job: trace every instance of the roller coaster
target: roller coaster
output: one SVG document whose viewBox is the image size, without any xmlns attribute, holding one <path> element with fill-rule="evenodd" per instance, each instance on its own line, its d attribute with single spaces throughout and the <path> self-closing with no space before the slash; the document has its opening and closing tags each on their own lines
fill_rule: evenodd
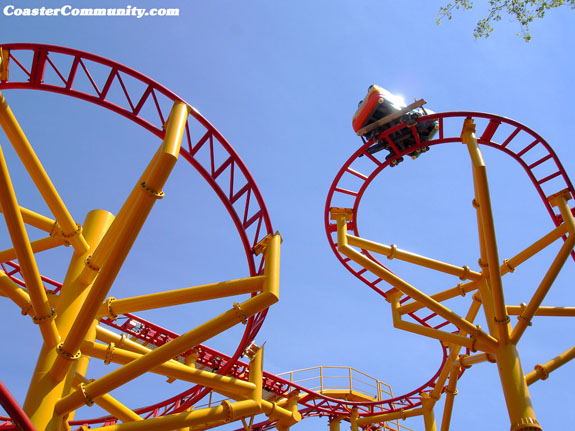
<svg viewBox="0 0 575 431">
<path fill-rule="evenodd" d="M 482 362 L 496 362 L 512 430 L 541 430 L 527 387 L 575 357 L 575 346 L 524 374 L 516 345 L 537 316 L 575 317 L 575 307 L 541 305 L 565 262 L 574 256 L 575 222 L 569 201 L 575 194 L 573 186 L 555 153 L 541 136 L 516 121 L 490 114 L 471 112 L 434 113 L 372 133 L 341 167 L 329 189 L 324 216 L 327 240 L 340 263 L 390 305 L 394 327 L 440 341 L 441 360 L 437 371 L 417 388 L 396 396 L 389 385 L 349 367 L 318 367 L 276 375 L 263 371 L 263 349 L 253 343 L 270 307 L 279 300 L 280 234 L 274 231 L 265 203 L 250 173 L 230 144 L 198 111 L 168 89 L 132 69 L 102 57 L 67 48 L 36 44 L 5 44 L 1 47 L 0 82 L 1 91 L 29 89 L 57 93 L 90 102 L 131 120 L 161 142 L 116 216 L 105 210 L 90 210 L 82 224 L 73 218 L 4 97 L 0 96 L 0 125 L 50 211 L 50 217 L 19 205 L 4 156 L 0 151 L 0 204 L 12 245 L 1 252 L 0 295 L 13 303 L 38 326 L 43 342 L 23 407 L 0 382 L 0 401 L 8 416 L 0 419 L 0 430 L 49 431 L 99 429 L 103 431 L 175 430 L 196 431 L 235 423 L 239 430 L 286 430 L 309 417 L 327 417 L 331 431 L 337 431 L 345 420 L 353 431 L 406 430 L 399 420 L 420 415 L 426 431 L 438 429 L 433 406 L 444 399 L 440 430 L 449 430 L 458 381 L 472 365 Z M 478 267 L 457 266 L 359 236 L 359 207 L 365 192 L 383 170 L 396 165 L 399 159 L 423 148 L 461 142 L 468 150 L 473 174 L 479 251 Z M 164 186 L 179 158 L 199 173 L 225 207 L 237 231 L 246 259 L 248 277 L 118 299 L 109 295 L 118 274 L 154 205 L 164 197 Z M 480 147 L 497 149 L 520 164 L 535 188 L 555 227 L 511 258 L 500 260 L 485 163 Z M 133 314 L 149 310 L 214 300 L 225 299 L 232 303 L 224 311 L 180 335 Z M 559 249 L 528 302 L 510 306 L 504 299 L 503 277 L 554 244 Z M 109 393 L 150 372 L 188 385 L 179 395 L 159 399 L 152 405 L 133 408 Z M 425 293 L 380 262 L 383 257 L 430 269 L 454 279 L 448 287 Z M 42 275 L 35 254 L 66 245 L 73 251 L 62 282 Z M 244 325 L 235 351 L 226 355 L 205 345 L 216 335 Z M 97 404 L 105 416 L 78 419 L 76 410 Z M 420 138 L 418 123 L 437 124 L 437 133 L 424 143 Z M 95 361 L 118 366 L 98 377 L 89 365 Z M 411 134 L 410 146 L 397 146 L 391 136 Z M 369 151 L 375 142 L 383 143 L 391 154 Z M 448 302 L 465 311 L 461 314 L 447 307 Z M 476 323 L 481 318 L 487 323 L 485 329 Z"/>
</svg>

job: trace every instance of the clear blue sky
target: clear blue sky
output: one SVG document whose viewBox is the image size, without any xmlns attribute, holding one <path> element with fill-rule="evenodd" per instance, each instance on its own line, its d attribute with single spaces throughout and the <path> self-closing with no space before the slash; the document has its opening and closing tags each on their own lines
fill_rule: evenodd
<svg viewBox="0 0 575 431">
<path fill-rule="evenodd" d="M 160 18 L 0 17 L 1 42 L 34 42 L 67 46 L 107 57 L 148 75 L 184 98 L 220 130 L 244 160 L 264 196 L 273 224 L 283 237 L 281 299 L 271 310 L 256 342 L 266 342 L 265 370 L 276 373 L 319 365 L 349 365 L 391 384 L 397 395 L 421 385 L 439 367 L 440 353 L 437 343 L 392 328 L 388 304 L 342 268 L 329 248 L 323 226 L 325 198 L 335 174 L 361 142 L 352 131 L 351 117 L 369 85 L 376 83 L 407 99 L 424 98 L 435 112 L 466 110 L 490 112 L 512 118 L 539 132 L 554 148 L 569 174 L 575 172 L 575 156 L 570 129 L 574 82 L 572 78 L 573 14 L 568 9 L 556 11 L 532 27 L 533 42 L 526 43 L 517 35 L 518 25 L 505 16 L 488 40 L 474 40 L 471 29 L 484 10 L 457 13 L 454 20 L 437 26 L 434 20 L 443 1 L 336 0 L 296 1 L 175 1 L 17 1 L 19 7 L 61 6 L 65 4 L 86 7 L 180 7 L 180 17 Z M 61 96 L 20 91 L 3 92 L 80 223 L 89 209 L 100 207 L 115 212 L 159 142 L 120 117 L 86 103 Z M 477 254 L 468 161 L 462 147 L 453 145 L 434 149 L 414 162 L 406 161 L 395 170 L 386 170 L 366 195 L 360 209 L 362 236 L 476 268 Z M 111 294 L 118 297 L 246 276 L 246 270 L 238 239 L 219 200 L 188 166 L 178 166 L 134 251 Z M 509 257 L 553 226 L 522 171 L 492 152 L 486 151 L 502 257 Z M 495 365 L 482 363 L 467 371 L 459 383 L 452 430 L 508 429 L 509 424 Z M 38 330 L 7 301 L 0 301 L 5 341 L 0 378 L 22 403 L 39 346 Z M 570 383 L 575 376 L 572 363 L 530 388 L 537 418 L 547 431 L 575 422 Z M 536 318 L 532 333 L 519 346 L 526 372 L 573 345 L 573 323 L 565 319 Z M 180 333 L 230 305 L 224 300 L 211 307 L 181 307 L 174 311 L 146 315 L 155 322 Z M 156 379 L 118 394 L 131 408 L 145 404 L 160 390 L 172 394 L 181 389 Z M 527 302 L 542 269 L 535 267 L 505 282 L 510 303 Z M 571 260 L 547 303 L 551 305 L 573 305 Z M 16 166 L 13 174 L 22 205 L 43 210 L 24 177 Z M 431 292 L 445 286 L 422 274 L 406 272 L 404 276 Z M 237 331 L 207 344 L 231 354 Z M 327 428 L 326 419 L 305 421 L 292 428 L 300 431 Z M 43 258 L 46 275 L 61 277 L 50 256 Z M 404 423 L 412 429 L 423 430 L 421 417 Z M 0 143 L 11 159 L 6 139 L 1 135 Z M 435 413 L 441 418 L 442 400 Z"/>
</svg>

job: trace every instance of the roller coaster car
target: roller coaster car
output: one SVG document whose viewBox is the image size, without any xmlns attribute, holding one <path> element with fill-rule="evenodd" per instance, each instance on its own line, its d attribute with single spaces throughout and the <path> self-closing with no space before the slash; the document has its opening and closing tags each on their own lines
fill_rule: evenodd
<svg viewBox="0 0 575 431">
<path fill-rule="evenodd" d="M 372 154 L 384 149 L 390 151 L 385 160 L 394 158 L 389 165 L 394 166 L 403 161 L 403 157 L 395 158 L 395 151 L 387 139 L 377 139 L 382 132 L 401 123 L 406 123 L 407 127 L 392 133 L 388 137 L 393 143 L 397 150 L 401 152 L 411 147 L 416 147 L 413 152 L 408 153 L 413 159 L 417 158 L 421 153 L 429 150 L 428 146 L 418 144 L 415 134 L 417 134 L 420 144 L 430 140 L 438 130 L 438 122 L 434 120 L 430 121 L 418 122 L 418 118 L 434 112 L 423 109 L 424 100 L 419 100 L 408 106 L 401 100 L 383 88 L 373 84 L 368 90 L 366 97 L 361 101 L 354 115 L 352 123 L 355 132 L 367 140 L 372 140 L 374 144 L 367 148 L 367 153 Z"/>
</svg>

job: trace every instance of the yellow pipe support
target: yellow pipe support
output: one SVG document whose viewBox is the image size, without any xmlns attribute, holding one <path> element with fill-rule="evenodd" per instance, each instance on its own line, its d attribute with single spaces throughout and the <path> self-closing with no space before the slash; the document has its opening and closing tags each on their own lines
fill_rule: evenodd
<svg viewBox="0 0 575 431">
<path fill-rule="evenodd" d="M 91 357 L 87 355 L 82 355 L 77 361 L 75 371 L 70 370 L 71 379 L 67 379 L 62 395 L 67 395 L 77 388 L 77 375 L 85 376 L 87 372 Z M 94 342 L 96 334 L 96 329 L 97 323 L 95 320 L 93 324 L 87 335 L 87 341 Z M 72 411 L 66 415 L 65 420 L 62 421 L 64 425 L 68 425 L 69 421 L 74 420 L 77 411 Z"/>
<path fill-rule="evenodd" d="M 82 253 L 77 253 L 73 255 L 64 280 L 56 309 L 57 314 L 56 325 L 63 339 L 67 337 L 70 332 L 89 293 L 85 286 L 78 285 L 76 281 L 84 266 L 89 250 Z M 85 238 L 91 249 L 98 245 L 113 222 L 115 216 L 104 210 L 92 210 L 85 218 Z M 69 366 L 74 358 L 78 355 L 78 350 L 70 351 L 66 350 L 62 344 L 58 350 L 59 355 L 50 373 L 55 381 L 59 381 L 63 379 Z M 85 322 L 89 329 L 94 325 L 94 318 Z"/>
<path fill-rule="evenodd" d="M 474 300 L 478 294 L 483 306 L 483 310 L 487 322 L 489 334 L 497 338 L 498 330 L 495 322 L 495 313 L 493 307 L 493 300 L 491 290 L 489 286 L 489 269 L 487 263 L 487 249 L 485 243 L 485 237 L 481 219 L 480 210 L 476 200 L 473 200 L 473 205 L 476 210 L 476 214 L 480 253 L 479 264 L 482 269 L 483 279 L 478 284 L 478 292 L 474 296 Z M 477 190 L 476 179 L 474 176 L 474 190 Z"/>
<path fill-rule="evenodd" d="M 565 317 L 575 317 L 575 307 L 561 307 L 543 306 L 539 306 L 535 312 L 535 316 L 542 316 Z M 526 305 L 522 306 L 507 306 L 507 311 L 509 315 L 520 315 L 524 312 Z"/>
<path fill-rule="evenodd" d="M 86 286 L 91 284 L 106 261 L 119 239 L 120 234 L 130 222 L 127 218 L 143 190 L 140 184 L 144 183 L 151 170 L 155 165 L 155 161 L 159 156 L 161 148 L 158 149 L 150 162 L 147 166 L 122 206 L 116 217 L 118 221 L 110 226 L 107 233 L 98 246 L 89 257 L 85 267 L 82 273 L 79 277 L 78 283 Z"/>
<path fill-rule="evenodd" d="M 359 417 L 358 411 L 357 407 L 354 407 L 351 411 L 349 417 L 351 428 L 350 426 L 351 431 L 359 431 L 359 427 L 357 422 Z"/>
<path fill-rule="evenodd" d="M 511 343 L 501 344 L 496 354 L 497 364 L 512 430 L 521 430 L 528 431 L 541 430 L 542 428 L 537 422 L 531 401 L 529 392 L 517 350 L 516 345 Z"/>
<path fill-rule="evenodd" d="M 392 305 L 392 314 L 394 327 L 431 338 L 437 339 L 444 342 L 466 347 L 472 350 L 482 350 L 490 352 L 495 351 L 490 344 L 484 344 L 476 335 L 482 331 L 479 329 L 475 329 L 472 333 L 475 337 L 469 338 L 455 333 L 451 333 L 427 327 L 414 323 L 402 321 L 401 317 L 397 311 L 399 300 L 398 295 L 392 295 L 388 298 Z"/>
<path fill-rule="evenodd" d="M 47 297 L 28 237 L 12 184 L 2 149 L 0 147 L 0 205 L 3 209 L 8 231 L 16 252 L 26 286 L 35 313 L 34 322 L 38 324 L 44 341 L 49 348 L 54 347 L 59 343 L 60 339 L 54 320 L 54 314 Z M 2 101 L 0 92 L 0 106 Z M 0 107 L 0 118 L 2 111 Z"/>
<path fill-rule="evenodd" d="M 250 358 L 249 369 L 249 382 L 254 385 L 254 389 L 251 398 L 253 400 L 259 405 L 261 406 L 263 390 L 263 346 L 256 351 L 256 352 L 252 354 Z"/>
<path fill-rule="evenodd" d="M 46 237 L 35 241 L 30 242 L 30 246 L 33 254 L 34 254 L 64 245 L 66 245 L 66 241 L 61 238 L 50 237 Z M 13 248 L 0 251 L 0 263 L 4 263 L 13 260 L 17 259 L 16 249 Z"/>
<path fill-rule="evenodd" d="M 487 178 L 486 167 L 475 136 L 475 124 L 471 118 L 467 118 L 464 123 L 461 135 L 462 142 L 467 145 L 473 166 L 474 181 L 476 189 L 476 196 L 479 207 L 479 213 L 483 230 L 483 236 L 489 272 L 490 287 L 493 299 L 493 305 L 499 340 L 503 343 L 509 342 L 509 317 L 506 313 L 503 289 L 493 215 Z"/>
<path fill-rule="evenodd" d="M 345 215 L 337 216 L 338 232 L 338 248 L 340 252 L 371 272 L 403 293 L 408 295 L 415 300 L 423 304 L 431 310 L 461 329 L 469 333 L 474 333 L 486 350 L 494 350 L 497 345 L 497 340 L 480 330 L 474 325 L 457 314 L 409 284 L 397 276 L 349 246 L 347 240 L 347 228 L 345 222 Z M 430 328 L 426 328 L 418 325 L 413 325 L 425 330 L 435 331 Z M 410 326 L 409 322 L 400 322 L 403 324 Z M 459 338 L 456 344 L 461 344 L 462 342 Z M 463 345 L 470 346 L 466 340 Z M 443 334 L 448 334 L 442 331 L 437 331 Z M 436 334 L 432 338 L 438 338 Z"/>
<path fill-rule="evenodd" d="M 265 277 L 261 276 L 257 276 L 248 278 L 228 281 L 164 292 L 123 299 L 114 299 L 101 305 L 96 317 L 110 316 L 111 317 L 122 314 L 183 304 L 250 293 L 254 293 L 262 290 Z"/>
<path fill-rule="evenodd" d="M 130 422 L 143 420 L 140 416 L 108 394 L 106 394 L 94 401 L 97 405 L 116 418 L 123 422 Z M 78 384 L 86 384 L 91 381 L 77 372 L 75 376 Z"/>
<path fill-rule="evenodd" d="M 98 431 L 172 431 L 179 428 L 191 427 L 197 425 L 201 425 L 206 427 L 211 424 L 217 422 L 229 423 L 238 420 L 243 417 L 251 416 L 260 413 L 259 408 L 255 402 L 251 400 L 245 400 L 232 403 L 224 400 L 220 406 L 202 409 L 159 417 L 136 422 L 131 422 L 100 427 Z"/>
<path fill-rule="evenodd" d="M 538 364 L 534 367 L 534 371 L 527 374 L 525 378 L 527 385 L 530 385 L 535 382 L 539 380 L 546 380 L 549 376 L 549 374 L 568 362 L 575 359 L 575 347 L 572 347 L 551 360 L 543 364 Z"/>
<path fill-rule="evenodd" d="M 487 353 L 483 353 L 470 356 L 464 356 L 458 361 L 462 368 L 468 368 L 476 364 L 484 362 L 495 362 L 495 358 L 491 355 Z"/>
<path fill-rule="evenodd" d="M 287 429 L 302 420 L 302 416 L 297 409 L 297 399 L 295 402 L 295 408 L 293 398 L 288 397 L 287 402 L 287 408 L 280 407 L 278 403 L 265 400 L 262 400 L 261 404 L 262 412 L 266 414 L 271 421 L 277 421 L 277 424 L 283 429 Z"/>
<path fill-rule="evenodd" d="M 156 374 L 193 383 L 212 388 L 217 391 L 224 391 L 228 394 L 245 398 L 250 398 L 257 388 L 253 382 L 248 382 L 234 378 L 190 367 L 173 360 L 169 360 L 148 371 Z M 141 354 L 136 353 L 125 350 L 112 345 L 107 346 L 102 344 L 89 342 L 83 342 L 81 353 L 104 361 L 118 364 L 125 365 L 143 357 Z"/>
<path fill-rule="evenodd" d="M 575 244 L 575 233 L 571 232 L 567 239 L 563 244 L 538 287 L 526 308 L 518 317 L 518 321 L 511 335 L 511 342 L 517 343 L 527 328 L 531 324 L 531 320 L 536 313 L 541 304 L 567 259 L 568 259 Z M 561 213 L 565 213 L 564 218 L 566 225 L 571 225 L 570 230 L 575 230 L 575 223 L 565 200 L 561 202 Z"/>
<path fill-rule="evenodd" d="M 234 304 L 233 308 L 158 348 L 89 384 L 85 388 L 85 394 L 89 399 L 93 399 L 118 387 L 170 360 L 185 351 L 203 342 L 241 322 L 246 322 L 248 318 L 267 308 L 279 300 L 279 249 L 281 237 L 277 234 L 270 238 L 265 251 L 265 262 L 264 275 L 266 279 L 263 292 L 251 298 L 240 304 Z M 59 400 L 55 410 L 61 414 L 74 410 L 84 404 L 85 397 L 82 392 L 77 391 Z"/>
<path fill-rule="evenodd" d="M 445 390 L 446 395 L 443 412 L 441 428 L 441 431 L 449 431 L 454 402 L 455 395 L 457 395 L 457 388 L 456 390 L 457 382 L 459 377 L 460 369 L 458 366 L 454 366 L 451 371 L 447 388 Z"/>
<path fill-rule="evenodd" d="M 466 267 L 460 267 L 412 253 L 399 249 L 394 246 L 387 246 L 355 236 L 347 234 L 348 245 L 361 248 L 366 250 L 385 255 L 388 259 L 392 259 L 396 258 L 400 260 L 459 277 L 463 280 L 467 279 L 476 281 L 481 278 L 481 274 Z"/>
<path fill-rule="evenodd" d="M 55 380 L 51 378 L 51 369 L 57 358 L 65 357 L 67 362 L 75 362 L 79 372 L 83 372 L 87 368 L 88 358 L 80 358 L 76 355 L 65 356 L 59 345 L 57 348 L 48 349 L 44 347 L 41 352 L 32 379 L 25 403 L 25 409 L 38 429 L 49 431 L 59 431 L 64 420 L 60 416 L 52 414 L 56 403 L 61 396 L 66 395 L 72 388 L 73 373 L 63 374 L 64 379 Z M 68 333 L 85 295 L 82 291 L 71 290 L 69 283 L 82 268 L 84 254 L 74 253 L 66 275 L 63 284 L 56 307 L 57 315 L 55 322 L 59 332 L 64 336 Z M 110 222 L 110 214 L 101 210 L 89 212 L 85 221 L 85 238 L 90 246 L 97 244 Z M 94 321 L 92 321 L 87 335 L 88 339 L 95 336 Z"/>
<path fill-rule="evenodd" d="M 164 143 L 162 147 L 165 151 L 161 153 L 149 175 L 148 180 L 140 185 L 141 193 L 124 220 L 116 218 L 109 230 L 112 230 L 117 223 L 126 227 L 119 233 L 113 248 L 108 256 L 105 264 L 93 285 L 71 330 L 62 347 L 63 352 L 71 353 L 78 350 L 92 319 L 96 317 L 99 308 L 110 289 L 155 202 L 177 159 L 177 154 L 171 154 L 180 146 L 183 135 L 188 114 L 188 109 L 186 105 L 180 102 L 176 102 L 173 107 L 167 127 Z M 65 371 L 64 360 L 59 357 L 55 363 L 53 377 L 59 380 Z M 101 241 L 107 241 L 108 233 Z"/>
<path fill-rule="evenodd" d="M 104 343 L 109 344 L 113 343 L 118 348 L 122 348 L 132 352 L 142 354 L 146 354 L 152 350 L 127 338 L 125 334 L 120 335 L 114 332 L 108 330 L 100 326 L 96 326 L 96 339 Z"/>
<path fill-rule="evenodd" d="M 500 268 L 502 275 L 503 275 L 509 272 L 513 272 L 515 268 L 544 249 L 551 244 L 563 236 L 568 232 L 568 227 L 564 223 L 553 230 L 513 257 L 504 261 Z"/>
<path fill-rule="evenodd" d="M 329 431 L 340 431 L 341 418 L 336 417 L 336 418 L 331 419 L 329 422 Z"/>
<path fill-rule="evenodd" d="M 450 352 L 437 380 L 434 388 L 430 395 L 433 399 L 438 400 L 441 396 L 442 389 L 449 375 L 452 371 L 453 363 L 458 358 L 461 347 L 460 345 L 449 345 Z M 481 303 L 474 297 L 467 314 L 466 319 L 472 323 L 475 319 L 481 306 Z M 458 335 L 463 336 L 468 335 L 463 331 L 459 331 Z"/>
<path fill-rule="evenodd" d="M 436 401 L 428 395 L 430 394 L 424 393 L 420 393 L 422 405 L 425 428 L 425 431 L 435 431 L 437 430 L 435 418 L 433 408 Z"/>
<path fill-rule="evenodd" d="M 22 309 L 22 313 L 27 315 L 33 316 L 33 310 L 29 294 L 22 288 L 9 278 L 7 274 L 0 270 L 0 293 L 4 296 L 9 298 L 17 305 Z"/>
<path fill-rule="evenodd" d="M 419 416 L 424 414 L 424 410 L 421 406 L 420 408 L 405 410 L 395 411 L 397 412 L 386 413 L 370 416 L 365 416 L 357 419 L 357 425 L 363 427 L 367 426 L 371 424 L 391 421 L 401 419 L 405 420 L 407 418 L 412 417 Z"/>
<path fill-rule="evenodd" d="M 37 228 L 48 233 L 56 232 L 62 229 L 60 227 L 56 221 L 43 215 L 37 213 L 21 206 L 20 209 L 24 222 L 29 225 Z"/>
<path fill-rule="evenodd" d="M 461 283 L 457 286 L 435 294 L 429 296 L 436 301 L 440 302 L 460 296 L 464 296 L 468 293 L 478 290 L 478 281 L 472 281 L 465 283 Z M 411 301 L 400 306 L 399 309 L 400 314 L 405 314 L 412 313 L 424 307 L 423 305 L 415 301 Z"/>
<path fill-rule="evenodd" d="M 66 208 L 57 191 L 30 144 L 3 96 L 0 92 L 0 125 L 3 129 L 33 181 L 53 214 L 77 252 L 83 252 L 88 250 L 88 246 L 82 235 L 81 230 L 75 222 Z"/>
</svg>

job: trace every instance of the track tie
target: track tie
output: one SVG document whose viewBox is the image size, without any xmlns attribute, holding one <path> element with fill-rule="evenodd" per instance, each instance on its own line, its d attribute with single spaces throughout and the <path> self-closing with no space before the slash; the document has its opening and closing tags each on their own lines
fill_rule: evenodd
<svg viewBox="0 0 575 431">
<path fill-rule="evenodd" d="M 540 141 L 541 140 L 537 139 L 535 141 L 530 144 L 518 153 L 517 152 L 517 156 L 521 158 L 522 156 L 538 144 Z"/>
<path fill-rule="evenodd" d="M 346 194 L 354 196 L 358 196 L 358 192 L 355 192 L 347 189 L 337 188 L 336 187 L 335 191 Z"/>
<path fill-rule="evenodd" d="M 349 167 L 346 170 L 346 171 L 359 178 L 365 181 L 368 180 L 368 177 L 363 174 L 360 173 Z"/>
<path fill-rule="evenodd" d="M 501 146 L 503 148 L 505 148 L 517 135 L 521 130 L 521 128 L 519 127 L 517 127 L 514 132 L 511 133 L 511 134 Z"/>
<path fill-rule="evenodd" d="M 542 179 L 537 181 L 538 184 L 540 185 L 560 175 L 561 175 L 561 171 L 558 171 Z"/>
<path fill-rule="evenodd" d="M 490 142 L 497 129 L 501 123 L 500 121 L 495 120 L 491 120 L 484 131 L 481 137 L 480 136 L 480 140 L 488 141 Z"/>
<path fill-rule="evenodd" d="M 535 167 L 548 160 L 552 158 L 552 154 L 548 154 L 548 155 L 542 158 L 528 166 L 529 169 L 531 170 Z"/>
</svg>

